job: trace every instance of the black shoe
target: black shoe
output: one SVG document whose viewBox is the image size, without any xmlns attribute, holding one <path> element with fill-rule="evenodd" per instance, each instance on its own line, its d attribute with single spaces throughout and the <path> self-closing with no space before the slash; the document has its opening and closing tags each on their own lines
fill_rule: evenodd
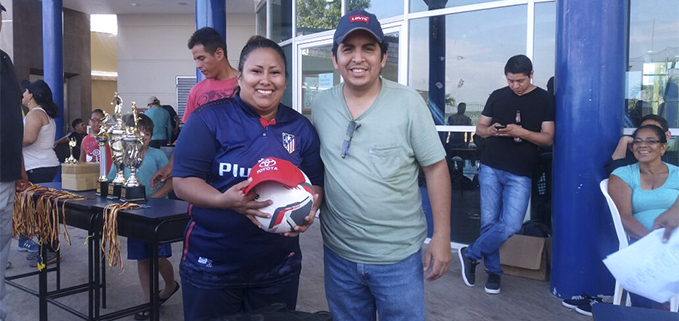
<svg viewBox="0 0 679 321">
<path fill-rule="evenodd" d="M 592 308 L 594 304 L 598 304 L 600 303 L 595 300 L 591 300 L 590 302 L 577 306 L 575 310 L 579 313 L 588 316 L 592 316 Z"/>
<path fill-rule="evenodd" d="M 593 297 L 586 294 L 582 294 L 582 295 L 572 297 L 571 299 L 567 299 L 562 301 L 562 305 L 566 307 L 571 309 L 575 309 L 579 306 L 591 303 L 593 301 L 600 303 L 602 302 L 602 298 L 597 297 Z"/>
<path fill-rule="evenodd" d="M 476 261 L 471 259 L 466 256 L 466 251 L 468 247 L 463 247 L 459 249 L 458 254 L 460 260 L 462 276 L 463 280 L 467 286 L 472 287 L 475 285 L 475 268 L 479 263 Z"/>
<path fill-rule="evenodd" d="M 501 276 L 496 274 L 488 274 L 488 276 L 485 287 L 485 292 L 489 294 L 498 294 L 500 293 L 501 281 Z"/>
</svg>

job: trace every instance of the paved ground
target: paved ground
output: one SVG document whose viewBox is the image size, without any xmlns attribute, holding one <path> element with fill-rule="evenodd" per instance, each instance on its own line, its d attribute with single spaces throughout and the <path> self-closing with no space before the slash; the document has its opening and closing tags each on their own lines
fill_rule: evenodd
<svg viewBox="0 0 679 321">
<path fill-rule="evenodd" d="M 591 320 L 562 306 L 559 300 L 549 294 L 549 283 L 508 276 L 503 277 L 502 294 L 495 296 L 486 294 L 481 285 L 470 289 L 461 281 L 459 263 L 455 255 L 450 271 L 439 280 L 425 283 L 425 292 L 427 304 L 428 320 L 437 321 L 462 320 Z M 318 221 L 301 238 L 304 260 L 299 292 L 298 309 L 305 311 L 327 310 L 323 286 L 322 243 Z M 103 313 L 131 306 L 143 301 L 136 272 L 136 263 L 126 260 L 124 273 L 118 273 L 118 267 L 108 268 L 107 272 L 108 296 L 108 308 Z M 68 228 L 73 244 L 62 248 L 62 287 L 77 284 L 85 281 L 87 260 L 85 244 L 86 232 L 73 228 Z M 38 302 L 37 298 L 8 285 L 8 302 L 9 312 L 7 320 L 14 321 L 33 321 L 38 319 Z M 181 291 L 177 293 L 161 307 L 161 320 L 183 320 Z M 30 271 L 24 252 L 16 252 L 16 241 L 13 241 L 10 259 L 14 266 L 8 270 L 8 276 Z M 60 299 L 60 301 L 85 313 L 87 312 L 87 294 L 84 293 Z M 74 316 L 50 304 L 49 309 L 49 320 L 78 320 Z M 179 275 L 177 270 L 181 243 L 174 243 L 173 248 L 174 255 L 171 259 L 175 267 L 175 275 Z M 37 277 L 19 281 L 26 286 L 37 289 Z M 55 280 L 54 276 L 50 276 L 50 289 L 54 288 Z M 486 278 L 481 274 L 477 283 L 482 285 Z M 131 316 L 123 320 L 134 320 Z M 123 250 L 127 246 L 123 242 Z"/>
</svg>

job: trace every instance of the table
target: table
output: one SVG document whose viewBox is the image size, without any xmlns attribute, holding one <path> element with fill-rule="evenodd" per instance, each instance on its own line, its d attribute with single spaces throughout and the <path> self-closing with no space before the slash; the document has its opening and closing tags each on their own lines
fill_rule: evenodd
<svg viewBox="0 0 679 321">
<path fill-rule="evenodd" d="M 119 202 L 96 196 L 93 190 L 76 193 L 86 198 L 80 201 L 67 200 L 65 215 L 66 225 L 87 230 L 89 238 L 88 245 L 88 282 L 67 288 L 60 289 L 60 263 L 58 259 L 56 268 L 44 269 L 38 272 L 33 272 L 7 277 L 8 284 L 39 297 L 40 320 L 47 320 L 47 302 L 53 304 L 85 320 L 114 320 L 150 309 L 151 320 L 159 320 L 159 299 L 157 295 L 159 289 L 158 266 L 158 244 L 181 241 L 189 218 L 187 214 L 188 202 L 166 199 L 151 199 L 141 204 L 142 208 L 132 210 L 118 211 L 118 235 L 137 238 L 150 244 L 151 261 L 150 278 L 150 302 L 101 315 L 98 307 L 105 306 L 105 276 L 100 265 L 100 242 L 104 207 L 110 204 Z M 89 302 L 87 315 L 73 309 L 55 299 L 82 292 L 88 291 Z M 11 280 L 39 274 L 39 284 L 37 292 L 22 286 Z M 47 291 L 47 273 L 57 271 L 57 290 Z M 61 188 L 61 183 L 46 183 L 41 185 L 57 189 Z"/>
</svg>

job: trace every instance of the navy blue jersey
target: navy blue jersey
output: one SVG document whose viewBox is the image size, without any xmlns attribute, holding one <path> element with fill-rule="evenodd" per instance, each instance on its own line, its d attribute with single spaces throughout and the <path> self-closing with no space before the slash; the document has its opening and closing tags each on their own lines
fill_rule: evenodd
<svg viewBox="0 0 679 321">
<path fill-rule="evenodd" d="M 309 120 L 287 106 L 279 105 L 274 124 L 264 126 L 260 121 L 260 116 L 238 96 L 215 101 L 207 104 L 195 111 L 182 131 L 174 152 L 173 177 L 196 177 L 204 179 L 210 185 L 221 192 L 246 179 L 252 166 L 264 157 L 275 157 L 290 161 L 306 173 L 313 185 L 322 186 L 324 169 L 320 156 L 320 143 L 316 132 Z M 300 272 L 301 266 L 301 255 L 298 239 L 265 232 L 256 226 L 242 214 L 231 210 L 191 206 L 191 220 L 186 231 L 182 266 L 204 276 L 203 280 L 212 286 L 216 283 L 228 285 L 260 284 L 278 280 Z"/>
</svg>

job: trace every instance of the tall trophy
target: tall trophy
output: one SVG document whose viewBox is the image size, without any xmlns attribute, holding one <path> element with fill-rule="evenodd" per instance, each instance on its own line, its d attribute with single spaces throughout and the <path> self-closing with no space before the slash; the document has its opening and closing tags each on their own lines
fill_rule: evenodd
<svg viewBox="0 0 679 321">
<path fill-rule="evenodd" d="M 69 157 L 65 159 L 64 163 L 69 164 L 74 164 L 78 163 L 78 159 L 77 161 L 73 156 L 73 149 L 77 144 L 77 142 L 75 138 L 73 136 L 69 141 L 68 143 L 69 147 L 69 152 L 70 156 Z"/>
<path fill-rule="evenodd" d="M 104 112 L 104 118 L 102 122 L 100 130 L 95 136 L 99 147 L 100 163 L 99 176 L 96 190 L 96 194 L 103 197 L 107 197 L 108 193 L 109 183 L 107 176 L 108 175 L 106 163 L 106 152 L 107 154 L 106 146 L 109 140 L 107 130 L 108 132 L 108 126 L 107 124 L 110 120 L 110 115 L 106 112 Z"/>
<path fill-rule="evenodd" d="M 138 130 L 138 122 L 139 118 L 136 103 L 132 101 L 132 114 L 134 125 L 125 127 L 125 134 L 122 138 L 123 156 L 123 163 L 130 171 L 130 175 L 125 184 L 123 185 L 120 198 L 123 201 L 141 201 L 146 199 L 145 188 L 139 181 L 136 176 L 137 169 L 141 166 L 143 159 L 141 152 L 144 146 L 144 135 Z"/>
<path fill-rule="evenodd" d="M 122 112 L 122 104 L 124 103 L 116 91 L 111 104 L 115 106 L 113 118 L 115 124 L 107 129 L 107 135 L 109 139 L 112 155 L 112 161 L 116 171 L 116 176 L 109 184 L 107 197 L 110 199 L 116 199 L 120 198 L 122 187 L 126 182 L 124 175 L 124 164 L 123 160 L 124 156 L 123 144 L 122 139 L 125 134 L 125 126 L 123 125 Z"/>
</svg>

